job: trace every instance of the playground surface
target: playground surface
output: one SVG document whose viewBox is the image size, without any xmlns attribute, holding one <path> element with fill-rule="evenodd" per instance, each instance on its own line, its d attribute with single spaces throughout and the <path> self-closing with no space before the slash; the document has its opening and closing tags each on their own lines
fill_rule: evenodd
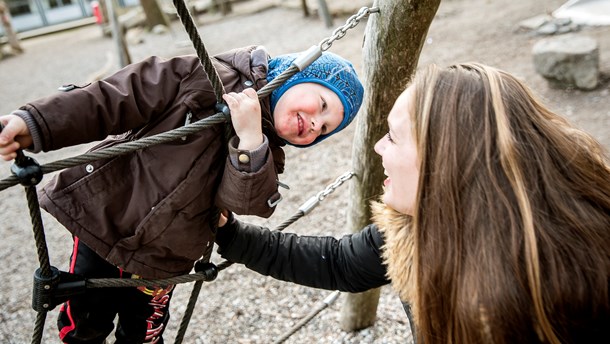
<svg viewBox="0 0 610 344">
<path fill-rule="evenodd" d="M 455 62 L 478 61 L 504 69 L 524 79 L 547 104 L 589 132 L 610 150 L 610 27 L 583 28 L 579 33 L 594 37 L 600 45 L 601 86 L 590 92 L 552 89 L 534 70 L 530 49 L 541 37 L 519 29 L 518 23 L 533 16 L 548 13 L 562 5 L 564 0 L 525 1 L 503 0 L 443 0 L 433 23 L 420 58 L 420 65 L 435 63 L 442 66 Z M 292 285 L 255 274 L 240 266 L 232 266 L 221 273 L 216 281 L 204 285 L 183 343 L 270 343 L 287 331 L 331 292 Z M 103 36 L 100 27 L 92 25 L 22 41 L 25 54 L 0 60 L 0 113 L 5 115 L 28 100 L 52 93 L 62 84 L 87 82 L 96 74 L 116 70 L 115 46 L 112 40 Z M 36 313 L 31 307 L 32 276 L 38 264 L 23 187 L 16 186 L 0 192 L 0 209 L 2 220 L 0 247 L 0 343 L 30 343 Z M 262 44 L 273 55 L 304 50 L 326 38 L 349 17 L 343 12 L 334 19 L 333 27 L 327 28 L 318 16 L 304 17 L 299 7 L 274 6 L 261 11 L 246 12 L 219 20 L 203 16 L 196 18 L 202 38 L 210 54 L 249 44 Z M 284 199 L 271 219 L 246 218 L 272 228 L 292 215 L 301 204 L 331 183 L 351 167 L 351 142 L 355 125 L 328 139 L 327 143 L 305 150 L 286 147 L 287 165 L 281 180 L 292 188 L 283 192 Z M 289 338 L 285 343 L 404 343 L 410 341 L 408 322 L 395 292 L 388 286 L 382 288 L 376 324 L 372 327 L 355 333 L 344 333 L 339 326 L 342 297 Z M 329 235 L 339 237 L 345 233 L 349 188 L 348 182 L 330 195 L 308 216 L 299 220 L 286 230 L 305 235 Z M 193 53 L 192 46 L 179 22 L 173 22 L 170 32 L 163 34 L 141 33 L 142 43 L 129 42 L 129 49 L 133 62 L 150 55 L 170 56 Z M 51 264 L 66 271 L 71 247 L 70 234 L 43 212 Z M 361 50 L 366 21 L 363 22 L 334 44 L 331 50 L 353 61 L 359 72 L 363 67 Z M 173 342 L 193 285 L 181 284 L 176 289 L 171 308 L 172 316 L 165 337 L 168 343 Z M 41 164 L 82 153 L 86 145 L 34 156 Z M 47 315 L 43 343 L 59 343 L 55 326 L 58 307 Z M 373 1 L 345 0 L 327 3 L 340 3 L 355 13 L 360 7 L 370 5 Z M 9 177 L 9 163 L 0 162 L 0 178 Z M 213 261 L 221 261 L 215 254 Z"/>
</svg>

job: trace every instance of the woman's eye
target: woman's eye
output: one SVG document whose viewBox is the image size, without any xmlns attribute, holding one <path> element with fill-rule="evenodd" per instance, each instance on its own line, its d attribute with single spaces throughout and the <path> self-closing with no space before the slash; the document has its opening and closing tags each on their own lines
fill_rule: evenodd
<svg viewBox="0 0 610 344">
<path fill-rule="evenodd" d="M 386 134 L 388 141 L 393 143 L 394 142 L 391 136 L 390 132 L 388 132 L 387 135 Z"/>
</svg>

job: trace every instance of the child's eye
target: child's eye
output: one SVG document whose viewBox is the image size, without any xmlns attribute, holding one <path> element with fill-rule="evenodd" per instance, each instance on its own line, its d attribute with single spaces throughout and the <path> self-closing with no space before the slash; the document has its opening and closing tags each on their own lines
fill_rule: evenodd
<svg viewBox="0 0 610 344">
<path fill-rule="evenodd" d="M 323 125 L 321 129 L 321 134 L 323 135 L 327 133 L 327 126 L 325 125 Z"/>
<path fill-rule="evenodd" d="M 324 98 L 321 97 L 322 103 L 322 110 L 326 110 L 327 106 L 327 104 Z"/>
</svg>

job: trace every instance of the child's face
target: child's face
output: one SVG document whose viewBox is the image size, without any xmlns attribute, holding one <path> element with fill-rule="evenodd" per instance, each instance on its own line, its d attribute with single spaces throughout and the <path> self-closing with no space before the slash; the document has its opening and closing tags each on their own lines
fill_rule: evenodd
<svg viewBox="0 0 610 344">
<path fill-rule="evenodd" d="M 297 145 L 306 145 L 312 143 L 318 136 L 330 133 L 340 125 L 343 119 L 344 110 L 343 105 L 338 96 L 331 90 L 321 85 L 314 83 L 302 83 L 291 87 L 280 97 L 275 107 L 273 115 L 276 130 L 279 136 L 291 143 Z"/>
</svg>

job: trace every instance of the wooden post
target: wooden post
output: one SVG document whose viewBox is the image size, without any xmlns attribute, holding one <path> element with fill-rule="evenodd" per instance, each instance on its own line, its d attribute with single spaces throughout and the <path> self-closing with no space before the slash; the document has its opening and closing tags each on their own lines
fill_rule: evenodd
<svg viewBox="0 0 610 344">
<path fill-rule="evenodd" d="M 374 152 L 374 145 L 387 131 L 387 117 L 397 97 L 403 90 L 416 68 L 421 50 L 431 22 L 440 4 L 440 0 L 376 0 L 374 6 L 380 9 L 380 14 L 371 14 L 368 19 L 363 50 L 363 78 L 365 90 L 365 97 L 363 105 L 358 116 L 352 150 L 352 170 L 357 174 L 357 181 L 350 183 L 350 200 L 348 206 L 348 227 L 355 233 L 371 222 L 370 200 L 376 200 L 382 194 L 383 170 L 380 157 Z M 375 321 L 380 290 L 376 289 L 363 293 L 345 295 L 341 318 L 341 327 L 346 331 L 352 331 L 372 326 Z"/>
<path fill-rule="evenodd" d="M 122 68 L 131 63 L 131 59 L 125 37 L 126 30 L 123 24 L 119 22 L 116 12 L 117 5 L 116 0 L 108 0 L 108 2 L 106 3 L 109 16 L 109 21 L 114 42 L 116 46 L 116 52 L 117 52 L 119 68 Z"/>
<path fill-rule="evenodd" d="M 13 29 L 10 18 L 10 13 L 9 9 L 4 0 L 0 0 L 0 20 L 4 29 L 5 34 L 7 38 L 9 45 L 14 53 L 18 54 L 23 52 L 23 48 L 21 47 L 20 42 L 16 34 Z"/>
<path fill-rule="evenodd" d="M 160 25 L 164 26 L 168 28 L 171 26 L 169 20 L 163 11 L 158 0 L 140 0 L 140 4 L 146 17 L 146 24 L 149 30 L 152 30 L 155 26 Z"/>
<path fill-rule="evenodd" d="M 331 15 L 327 5 L 326 0 L 318 0 L 319 14 L 320 18 L 324 20 L 326 27 L 329 28 L 333 26 L 333 24 L 332 15 Z"/>
<path fill-rule="evenodd" d="M 306 17 L 310 16 L 309 15 L 309 11 L 306 0 L 301 0 L 301 3 L 305 18 Z"/>
</svg>

